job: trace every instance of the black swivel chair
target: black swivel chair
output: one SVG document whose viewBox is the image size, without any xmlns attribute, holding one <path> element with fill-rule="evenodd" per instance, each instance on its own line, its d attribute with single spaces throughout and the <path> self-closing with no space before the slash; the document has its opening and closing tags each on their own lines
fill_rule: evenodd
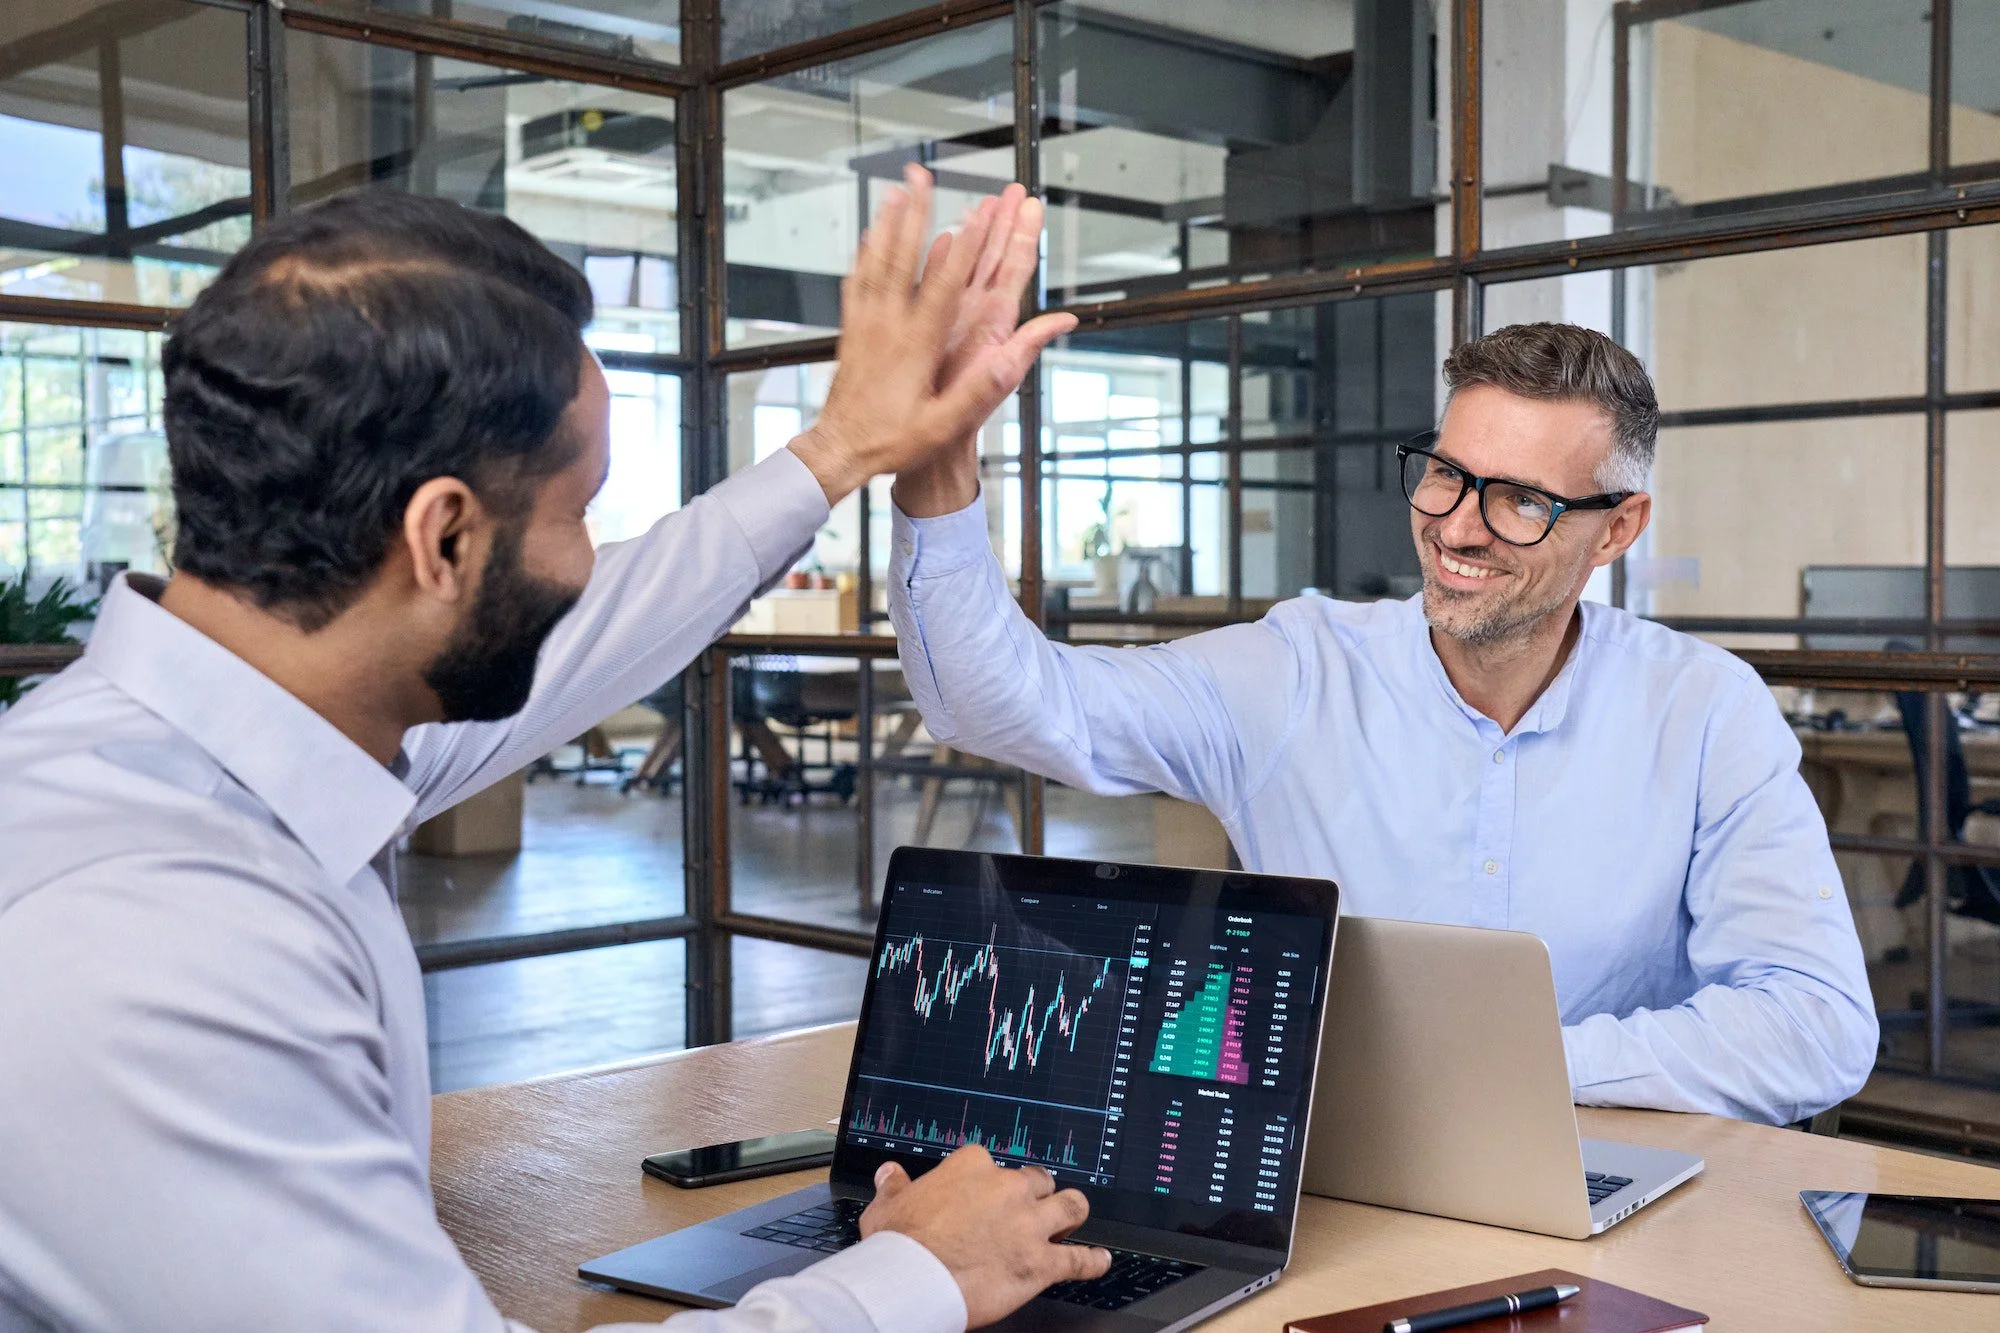
<svg viewBox="0 0 2000 1333">
<path fill-rule="evenodd" d="M 1948 839 L 1962 842 L 1966 821 L 1973 812 L 2000 816 L 2000 799 L 1972 802 L 1969 774 L 1957 718 L 1948 713 L 1945 731 L 1945 831 Z M 2000 924 L 2000 867 L 1952 865 L 1946 867 L 1946 912 Z M 1920 829 L 1927 825 L 1929 741 L 1925 718 L 1925 695 L 1919 692 L 1898 692 L 1895 698 L 1913 761 Z M 1946 1024 L 1981 1027 L 2000 1026 L 2000 1003 L 1947 998 Z M 1910 1009 L 1879 1014 L 1883 1028 L 1919 1028 L 1925 1024 L 1925 995 L 1913 992 Z M 1926 887 L 1924 861 L 1914 860 L 1894 901 L 1899 910 L 1923 900 Z"/>
<path fill-rule="evenodd" d="M 2000 816 L 2000 797 L 1977 803 L 1972 802 L 1969 773 L 1957 719 L 1948 715 L 1945 730 L 1945 832 L 1950 841 L 1963 841 L 1965 824 L 1972 813 Z M 2000 924 L 2000 867 L 1955 865 L 1947 867 L 1947 912 Z M 1898 692 L 1895 699 L 1911 752 L 1915 777 L 1920 829 L 1927 821 L 1929 791 L 1924 777 L 1929 765 L 1929 736 L 1925 721 L 1925 695 L 1918 692 Z M 1913 861 L 1894 903 L 1900 910 L 1922 899 L 1926 888 L 1923 861 Z"/>
</svg>

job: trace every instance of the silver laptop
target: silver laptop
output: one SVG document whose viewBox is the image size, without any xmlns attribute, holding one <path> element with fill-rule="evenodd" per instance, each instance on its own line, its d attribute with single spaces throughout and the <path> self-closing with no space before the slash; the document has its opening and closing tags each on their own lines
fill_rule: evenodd
<svg viewBox="0 0 2000 1333">
<path fill-rule="evenodd" d="M 1147 1333 L 1182 1329 L 1275 1281 L 1289 1259 L 1337 908 L 1337 888 L 1324 880 L 907 848 L 892 856 L 829 1181 L 583 1264 L 581 1277 L 695 1305 L 729 1306 L 764 1279 L 792 1273 L 853 1242 L 878 1164 L 895 1159 L 915 1176 L 964 1143 L 981 1143 L 1002 1163 L 1039 1165 L 1089 1197 L 1092 1214 L 1075 1239 L 1113 1250 L 1114 1268 L 1105 1278 L 1050 1288 L 998 1327 Z"/>
<path fill-rule="evenodd" d="M 1580 1138 L 1572 1099 L 1551 966 L 1545 943 L 1526 933 L 1353 917 L 1341 923 L 1311 1122 L 1303 1189 L 1312 1193 L 1576 1239 L 1598 1234 L 1702 1171 L 1703 1159 L 1675 1151 Z"/>
</svg>

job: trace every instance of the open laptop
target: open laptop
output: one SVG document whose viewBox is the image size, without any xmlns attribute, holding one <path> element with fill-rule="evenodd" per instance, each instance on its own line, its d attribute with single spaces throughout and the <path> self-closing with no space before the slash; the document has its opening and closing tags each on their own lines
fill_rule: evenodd
<svg viewBox="0 0 2000 1333">
<path fill-rule="evenodd" d="M 1275 1281 L 1289 1257 L 1337 907 L 1336 886 L 1321 880 L 900 847 L 891 859 L 829 1180 L 593 1261 L 579 1268 L 581 1277 L 701 1306 L 728 1306 L 762 1280 L 795 1272 L 853 1241 L 879 1163 L 895 1159 L 916 1176 L 963 1143 L 980 1142 L 1001 1162 L 1040 1165 L 1090 1198 L 1091 1216 L 1074 1238 L 1113 1250 L 1114 1268 L 1105 1278 L 1053 1287 L 999 1326 L 1010 1329 L 1102 1329 L 1146 1333 L 1183 1328 Z"/>
<path fill-rule="evenodd" d="M 1341 926 L 1311 1121 L 1304 1189 L 1312 1193 L 1577 1239 L 1600 1233 L 1703 1170 L 1703 1159 L 1674 1151 L 1579 1138 L 1547 945 L 1531 934 L 1350 916 Z"/>
</svg>

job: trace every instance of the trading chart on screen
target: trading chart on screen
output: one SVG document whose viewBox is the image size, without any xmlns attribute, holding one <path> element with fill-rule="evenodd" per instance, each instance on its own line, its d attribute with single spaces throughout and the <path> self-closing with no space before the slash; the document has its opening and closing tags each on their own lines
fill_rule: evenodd
<svg viewBox="0 0 2000 1333">
<path fill-rule="evenodd" d="M 871 963 L 873 996 L 846 1133 L 856 1144 L 939 1157 L 967 1143 L 981 1144 L 998 1159 L 1043 1165 L 1065 1183 L 1133 1190 L 1237 1208 L 1275 1212 L 1299 1157 L 1303 1068 L 1323 925 L 1313 918 L 1176 908 L 1126 899 L 892 885 L 883 938 Z"/>
</svg>

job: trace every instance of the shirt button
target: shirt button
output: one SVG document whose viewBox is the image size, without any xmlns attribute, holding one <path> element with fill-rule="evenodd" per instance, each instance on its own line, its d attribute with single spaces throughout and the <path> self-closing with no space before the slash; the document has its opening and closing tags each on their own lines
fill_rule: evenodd
<svg viewBox="0 0 2000 1333">
<path fill-rule="evenodd" d="M 1817 895 L 1822 900 L 1830 900 L 1833 895 L 1832 887 L 1825 885 L 1820 885 L 1817 890 Z"/>
<path fill-rule="evenodd" d="M 1496 750 L 1492 756 L 1494 764 L 1499 764 L 1504 763 L 1505 755 L 1503 750 Z"/>
<path fill-rule="evenodd" d="M 1497 861 L 1489 859 L 1484 864 L 1483 868 L 1486 874 L 1491 875 L 1496 874 L 1499 867 Z"/>
</svg>

